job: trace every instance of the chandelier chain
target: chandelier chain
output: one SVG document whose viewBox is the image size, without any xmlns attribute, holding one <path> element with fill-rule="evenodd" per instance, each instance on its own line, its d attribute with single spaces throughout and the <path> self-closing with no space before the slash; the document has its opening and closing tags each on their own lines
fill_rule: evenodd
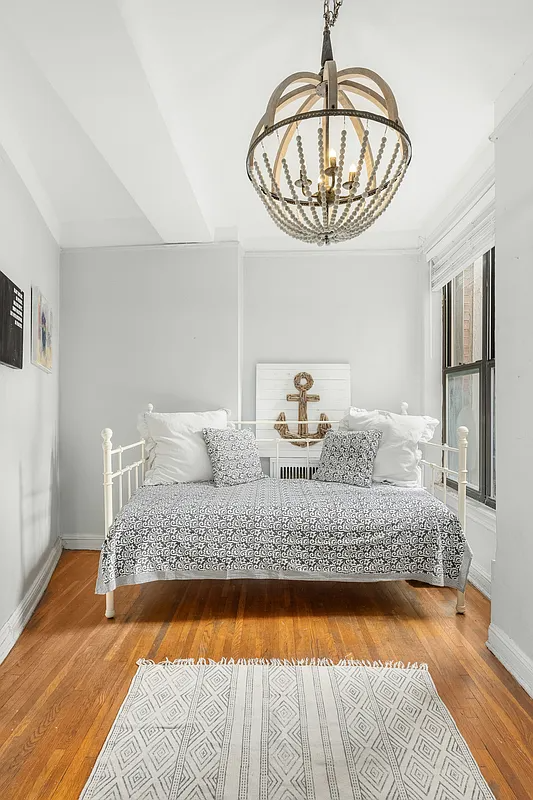
<svg viewBox="0 0 533 800">
<path fill-rule="evenodd" d="M 339 14 L 340 8 L 342 6 L 343 0 L 324 0 L 324 14 L 325 28 L 329 30 L 335 23 L 337 19 Z"/>
</svg>

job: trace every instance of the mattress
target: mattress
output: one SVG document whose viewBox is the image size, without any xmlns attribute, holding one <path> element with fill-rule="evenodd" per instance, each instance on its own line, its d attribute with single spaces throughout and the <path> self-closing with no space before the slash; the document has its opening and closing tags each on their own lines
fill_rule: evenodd
<svg viewBox="0 0 533 800">
<path fill-rule="evenodd" d="M 141 487 L 132 497 L 117 516 L 102 546 L 96 589 L 97 594 L 111 591 L 119 586 L 161 580 L 211 578 L 268 578 L 341 581 L 372 581 L 414 579 L 434 585 L 464 590 L 472 555 L 457 517 L 450 509 L 424 489 L 408 489 L 382 485 L 365 488 L 315 481 L 265 478 L 254 482 L 232 487 L 216 487 L 210 482 Z"/>
</svg>

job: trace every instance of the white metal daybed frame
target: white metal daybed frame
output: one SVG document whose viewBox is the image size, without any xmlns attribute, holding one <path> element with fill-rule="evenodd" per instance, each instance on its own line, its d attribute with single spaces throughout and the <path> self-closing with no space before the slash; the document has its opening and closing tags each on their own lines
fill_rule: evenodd
<svg viewBox="0 0 533 800">
<path fill-rule="evenodd" d="M 113 523 L 115 515 L 131 497 L 132 491 L 137 490 L 144 480 L 146 465 L 145 443 L 143 439 L 126 446 L 112 447 L 112 430 L 107 428 L 102 431 L 104 472 L 104 524 L 106 538 Z M 425 444 L 441 451 L 442 465 L 423 459 L 419 462 L 423 465 L 422 486 L 426 488 L 426 470 L 430 470 L 429 490 L 435 496 L 435 474 L 456 476 L 458 487 L 458 507 L 457 516 L 464 532 L 466 533 L 467 450 L 468 444 L 468 429 L 461 425 L 457 430 L 458 448 L 431 442 Z M 277 474 L 279 474 L 280 444 L 291 444 L 291 440 L 277 437 L 259 439 L 256 441 L 274 443 L 276 447 Z M 114 591 L 106 593 L 105 617 L 111 618 L 115 617 Z M 134 449 L 140 449 L 140 459 L 128 465 L 123 466 L 123 454 Z M 270 424 L 275 425 L 278 420 L 261 420 L 245 421 L 239 420 L 234 423 L 236 427 Z M 465 593 L 457 589 L 456 614 L 465 614 Z M 310 464 L 310 444 L 316 443 L 316 439 L 297 439 L 306 443 L 306 462 L 308 476 Z M 458 469 L 454 470 L 448 467 L 448 457 L 450 453 L 458 453 Z M 118 478 L 117 511 L 114 511 L 113 482 Z M 446 479 L 443 483 L 443 500 L 446 504 L 447 494 Z M 404 402 L 401 406 L 401 414 L 408 414 L 408 404 Z M 117 469 L 113 470 L 113 459 L 116 455 Z M 153 412 L 153 404 L 148 404 L 148 413 Z M 329 424 L 338 425 L 340 421 L 328 420 Z M 126 485 L 126 492 L 124 492 L 124 476 L 127 476 Z M 134 477 L 132 487 L 132 472 Z"/>
</svg>

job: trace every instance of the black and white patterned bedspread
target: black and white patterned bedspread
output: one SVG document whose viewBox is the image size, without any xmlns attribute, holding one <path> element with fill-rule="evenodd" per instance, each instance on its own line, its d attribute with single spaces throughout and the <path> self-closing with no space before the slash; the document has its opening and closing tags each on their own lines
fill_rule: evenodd
<svg viewBox="0 0 533 800">
<path fill-rule="evenodd" d="M 249 484 L 217 488 L 211 483 L 200 483 L 145 487 L 139 489 L 118 515 L 102 547 L 96 592 L 103 593 L 124 585 L 171 579 L 251 577 L 359 581 L 414 579 L 435 585 L 464 589 L 471 560 L 471 552 L 456 516 L 442 503 L 425 490 L 390 487 L 360 488 L 348 485 L 301 480 L 281 480 L 266 478 Z"/>
</svg>

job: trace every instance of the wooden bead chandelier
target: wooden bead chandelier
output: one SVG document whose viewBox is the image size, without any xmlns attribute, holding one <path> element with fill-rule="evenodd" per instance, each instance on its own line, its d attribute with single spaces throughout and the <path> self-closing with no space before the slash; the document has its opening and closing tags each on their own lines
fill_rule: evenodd
<svg viewBox="0 0 533 800">
<path fill-rule="evenodd" d="M 330 30 L 337 18 L 343 0 L 325 0 L 322 60 L 320 73 L 302 72 L 294 73 L 281 82 L 272 93 L 265 112 L 253 134 L 247 156 L 247 173 L 271 218 L 283 232 L 299 240 L 320 245 L 349 240 L 363 233 L 384 213 L 399 188 L 411 159 L 411 142 L 399 119 L 396 100 L 388 84 L 377 73 L 365 68 L 349 68 L 338 71 L 333 57 Z M 358 97 L 357 108 L 353 105 L 352 96 Z"/>
</svg>

